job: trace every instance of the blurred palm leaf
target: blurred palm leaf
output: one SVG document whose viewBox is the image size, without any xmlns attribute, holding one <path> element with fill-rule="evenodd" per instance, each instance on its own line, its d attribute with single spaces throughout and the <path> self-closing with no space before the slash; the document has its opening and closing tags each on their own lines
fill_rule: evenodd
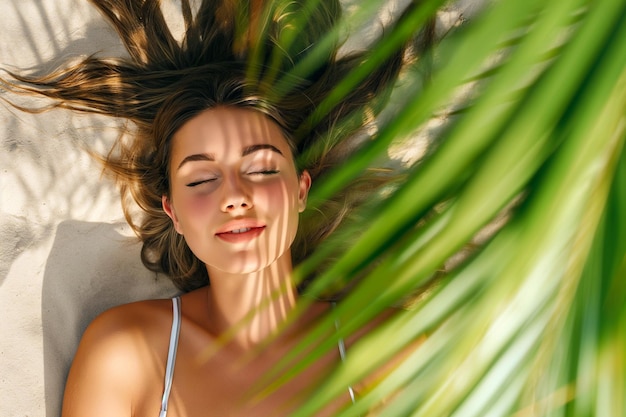
<svg viewBox="0 0 626 417">
<path fill-rule="evenodd" d="M 296 271 L 304 278 L 329 254 L 342 254 L 308 289 L 312 297 L 360 276 L 360 280 L 334 311 L 342 322 L 336 338 L 347 336 L 390 306 L 405 301 L 410 294 L 421 294 L 417 302 L 350 348 L 347 360 L 295 415 L 313 416 L 324 404 L 425 334 L 427 339 L 405 356 L 401 365 L 339 415 L 358 416 L 377 406 L 375 413 L 386 416 L 589 416 L 626 416 L 626 128 L 626 2 L 615 0 L 570 0 L 547 2 L 536 0 L 494 1 L 469 23 L 443 39 L 433 50 L 434 61 L 420 60 L 397 93 L 398 109 L 381 124 L 376 140 L 367 143 L 353 158 L 317 183 L 310 196 L 313 207 L 347 185 L 388 150 L 390 145 L 423 128 L 434 113 L 461 107 L 426 157 L 409 169 L 406 180 L 363 210 L 368 224 L 357 225 L 361 233 L 349 228 L 325 244 Z M 390 30 L 361 69 L 352 74 L 319 109 L 322 113 L 359 81 L 363 71 L 373 67 L 432 17 L 441 1 L 424 1 L 403 25 Z M 481 231 L 505 211 L 509 220 L 459 265 L 442 276 L 439 271 Z M 323 341 L 301 368 L 336 345 L 337 338 Z M 302 349 L 318 341 L 332 317 L 302 343 Z M 375 9 L 376 1 L 363 2 L 362 16 Z M 343 250 L 339 244 L 346 235 L 353 236 L 350 248 Z M 424 86 L 417 80 L 428 70 L 431 80 Z"/>
</svg>

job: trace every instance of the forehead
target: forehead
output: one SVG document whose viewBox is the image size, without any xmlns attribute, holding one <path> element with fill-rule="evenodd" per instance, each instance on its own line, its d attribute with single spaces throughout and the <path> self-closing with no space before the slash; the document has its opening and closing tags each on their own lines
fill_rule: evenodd
<svg viewBox="0 0 626 417">
<path fill-rule="evenodd" d="M 225 157 L 231 154 L 239 154 L 241 150 L 252 145 L 263 144 L 269 144 L 275 146 L 285 155 L 292 155 L 289 146 L 279 126 L 267 116 L 257 111 L 250 109 L 231 107 L 219 107 L 206 110 L 186 122 L 173 136 L 171 160 L 181 159 L 190 154 L 202 152 Z"/>
</svg>

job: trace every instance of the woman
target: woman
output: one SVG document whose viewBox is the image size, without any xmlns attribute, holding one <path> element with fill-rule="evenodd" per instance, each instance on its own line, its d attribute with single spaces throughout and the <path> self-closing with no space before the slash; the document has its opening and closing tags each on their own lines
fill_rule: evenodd
<svg viewBox="0 0 626 417">
<path fill-rule="evenodd" d="M 328 203 L 299 228 L 299 214 L 304 211 L 311 183 L 329 166 L 340 162 L 349 138 L 375 116 L 404 63 L 402 47 L 347 95 L 332 103 L 331 89 L 365 58 L 366 53 L 337 58 L 335 46 L 321 48 L 333 33 L 341 11 L 338 2 L 202 2 L 194 13 L 188 1 L 181 1 L 186 33 L 182 42 L 177 42 L 168 29 L 157 1 L 103 0 L 94 3 L 118 31 L 131 57 L 124 59 L 89 58 L 40 78 L 13 75 L 17 82 L 4 81 L 4 85 L 15 92 L 48 96 L 60 107 L 126 118 L 131 122 L 127 134 L 104 160 L 105 167 L 118 177 L 127 218 L 143 242 L 142 259 L 148 268 L 167 273 L 185 294 L 173 300 L 151 300 L 117 307 L 99 316 L 85 332 L 68 377 L 63 408 L 63 416 L 216 416 L 285 415 L 297 407 L 340 360 L 344 342 L 279 388 L 267 391 L 267 376 L 298 343 L 321 316 L 333 309 L 327 301 L 314 303 L 292 323 L 288 320 L 298 301 L 298 284 L 293 278 L 292 262 L 301 260 L 338 227 L 352 207 L 362 202 L 364 188 L 371 190 L 389 181 L 377 175 L 354 186 Z M 353 400 L 355 385 L 326 407 L 320 415 L 330 415 Z M 141 216 L 134 215 L 131 199 L 142 211 Z"/>
<path fill-rule="evenodd" d="M 290 246 L 296 234 L 299 212 L 304 210 L 311 179 L 307 171 L 297 173 L 290 148 L 278 125 L 258 111 L 232 106 L 219 106 L 203 111 L 186 122 L 173 134 L 169 162 L 169 192 L 163 195 L 163 209 L 171 219 L 173 227 L 207 269 L 211 284 L 180 296 L 182 321 L 177 345 L 169 345 L 169 330 L 172 325 L 172 302 L 168 300 L 146 301 L 119 307 L 103 314 L 88 327 L 77 353 L 67 383 L 63 415 L 157 415 L 159 405 L 171 415 L 279 415 L 289 410 L 301 394 L 312 387 L 311 382 L 320 383 L 325 371 L 339 360 L 332 354 L 268 397 L 257 402 L 250 398 L 256 384 L 286 355 L 316 318 L 328 308 L 326 303 L 317 304 L 296 324 L 272 340 L 296 304 L 296 291 L 290 280 L 291 266 Z M 176 347 L 172 394 L 162 398 L 165 375 L 165 357 Z M 219 339 L 228 332 L 232 334 L 223 345 Z M 269 339 L 272 344 L 257 351 Z"/>
</svg>

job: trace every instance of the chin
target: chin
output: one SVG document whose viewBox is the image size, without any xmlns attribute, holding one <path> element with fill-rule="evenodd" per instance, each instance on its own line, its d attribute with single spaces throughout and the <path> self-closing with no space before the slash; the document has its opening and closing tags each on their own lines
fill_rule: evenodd
<svg viewBox="0 0 626 417">
<path fill-rule="evenodd" d="M 279 250 L 262 250 L 256 248 L 253 250 L 248 250 L 220 253 L 222 254 L 213 253 L 211 257 L 206 257 L 204 261 L 208 271 L 216 271 L 213 273 L 219 273 L 239 275 L 252 274 L 258 273 L 271 268 L 277 272 L 284 273 L 288 273 L 291 268 L 291 252 L 282 248 L 271 248 Z"/>
<path fill-rule="evenodd" d="M 219 271 L 228 274 L 252 274 L 257 273 L 271 266 L 273 262 L 259 259 L 238 259 L 236 256 L 231 258 L 231 261 L 226 264 L 224 262 L 216 263 L 206 263 L 207 270 L 212 271 Z"/>
</svg>

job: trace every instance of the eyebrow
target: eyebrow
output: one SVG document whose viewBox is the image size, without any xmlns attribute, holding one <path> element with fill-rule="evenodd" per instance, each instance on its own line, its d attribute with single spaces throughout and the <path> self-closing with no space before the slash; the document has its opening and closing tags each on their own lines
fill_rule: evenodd
<svg viewBox="0 0 626 417">
<path fill-rule="evenodd" d="M 246 156 L 257 151 L 267 149 L 279 154 L 282 156 L 284 156 L 282 152 L 279 149 L 272 145 L 268 144 L 255 144 L 257 145 L 252 145 L 247 147 L 243 149 L 242 154 L 242 156 Z"/>
<path fill-rule="evenodd" d="M 190 155 L 184 158 L 179 165 L 177 169 L 179 170 L 183 165 L 189 162 L 198 161 L 215 161 L 215 158 L 213 154 L 202 153 L 200 154 L 196 154 Z"/>
<path fill-rule="evenodd" d="M 258 151 L 266 149 L 281 155 L 284 156 L 282 152 L 277 148 L 270 144 L 256 144 L 244 148 L 242 152 L 241 157 L 246 156 Z M 186 157 L 182 160 L 177 169 L 179 169 L 185 164 L 189 162 L 198 161 L 215 161 L 215 157 L 213 154 L 202 153 L 198 154 L 193 154 Z"/>
</svg>

